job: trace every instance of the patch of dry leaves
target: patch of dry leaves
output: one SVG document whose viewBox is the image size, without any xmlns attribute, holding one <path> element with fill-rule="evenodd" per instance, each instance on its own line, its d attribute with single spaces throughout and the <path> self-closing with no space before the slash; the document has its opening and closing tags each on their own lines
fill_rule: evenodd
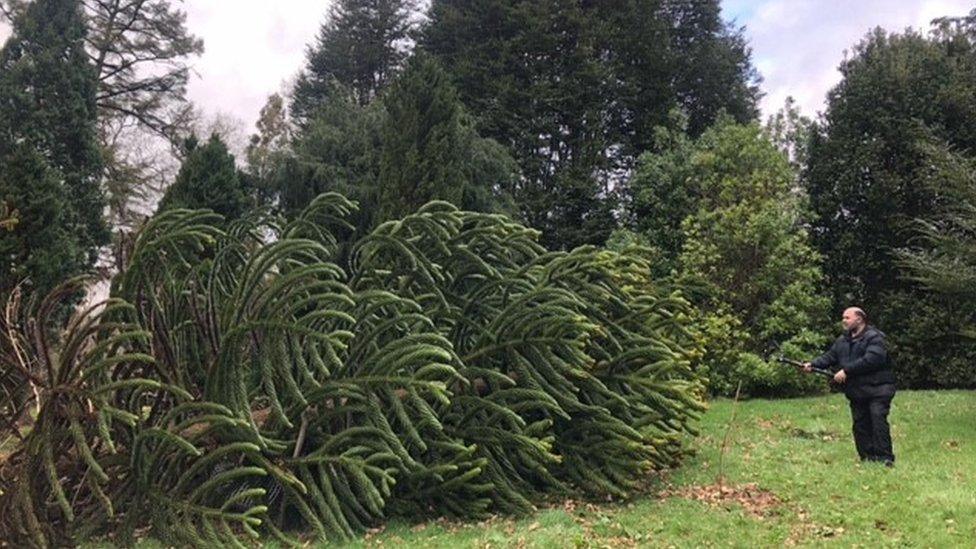
<svg viewBox="0 0 976 549">
<path fill-rule="evenodd" d="M 738 504 L 751 516 L 761 519 L 769 515 L 776 509 L 782 505 L 782 501 L 772 492 L 761 488 L 755 483 L 744 484 L 735 486 L 722 483 L 716 483 L 711 485 L 697 486 L 689 486 L 666 490 L 660 494 L 662 498 L 677 497 L 703 502 L 711 506 L 724 506 L 730 504 Z"/>
</svg>

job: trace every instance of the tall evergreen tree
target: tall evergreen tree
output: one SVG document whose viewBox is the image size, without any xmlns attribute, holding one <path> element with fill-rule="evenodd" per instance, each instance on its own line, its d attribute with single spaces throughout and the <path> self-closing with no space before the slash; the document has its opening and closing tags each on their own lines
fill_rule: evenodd
<svg viewBox="0 0 976 549">
<path fill-rule="evenodd" d="M 294 90 L 292 114 L 299 121 L 306 120 L 331 97 L 344 93 L 338 89 L 343 87 L 361 107 L 371 102 L 395 76 L 408 54 L 409 34 L 413 26 L 412 19 L 416 9 L 414 0 L 339 0 L 334 3 L 314 45 L 307 51 L 307 66 L 300 75 Z"/>
<path fill-rule="evenodd" d="M 109 222 L 118 236 L 131 232 L 147 212 L 147 206 L 156 199 L 158 188 L 172 177 L 173 168 L 179 166 L 174 153 L 183 137 L 188 134 L 195 114 L 186 96 L 190 70 L 188 59 L 203 52 L 203 42 L 190 33 L 186 25 L 186 14 L 178 8 L 184 0 L 100 0 L 82 2 L 86 23 L 85 49 L 97 75 L 96 101 L 98 112 L 99 141 L 104 166 L 102 182 L 107 201 Z M 0 0 L 0 19 L 11 20 L 23 11 L 28 4 L 22 0 Z M 117 265 L 122 258 L 115 257 Z"/>
<path fill-rule="evenodd" d="M 971 157 L 976 149 L 976 44 L 967 28 L 948 25 L 928 37 L 914 31 L 893 35 L 878 29 L 868 35 L 841 66 L 843 80 L 830 93 L 825 119 L 813 135 L 805 177 L 815 214 L 813 231 L 825 261 L 825 271 L 836 311 L 854 301 L 873 313 L 874 319 L 890 333 L 902 381 L 909 385 L 972 385 L 976 377 L 959 375 L 970 370 L 974 355 L 969 345 L 959 340 L 956 327 L 972 314 L 959 308 L 959 302 L 922 289 L 899 264 L 897 250 L 910 246 L 918 233 L 917 217 L 934 222 L 951 202 L 951 196 L 937 181 L 944 179 L 937 170 L 952 153 Z M 936 338 L 943 341 L 935 351 L 929 343 Z"/>
<path fill-rule="evenodd" d="M 30 278 L 36 289 L 44 292 L 66 278 L 90 268 L 95 261 L 98 248 L 107 242 L 108 234 L 102 215 L 104 200 L 99 187 L 101 165 L 96 126 L 96 74 L 84 51 L 85 29 L 80 1 L 75 0 L 35 0 L 15 18 L 13 35 L 0 53 L 0 168 L 5 175 L 0 183 L 0 198 L 21 212 L 21 223 L 13 233 L 0 235 L 4 254 L 0 285 L 7 288 L 23 276 Z M 37 234 L 30 234 L 32 228 L 40 227 L 62 238 L 37 240 Z"/>
<path fill-rule="evenodd" d="M 420 54 L 413 58 L 383 99 L 386 113 L 378 186 L 378 212 L 382 219 L 399 218 L 432 200 L 445 200 L 471 212 L 499 210 L 501 189 L 514 181 L 514 166 L 506 152 L 494 142 L 478 137 L 445 71 L 428 55 Z"/>
<path fill-rule="evenodd" d="M 750 53 L 742 28 L 736 28 L 722 20 L 720 0 L 663 0 L 662 7 L 670 28 L 670 54 L 668 58 L 678 104 L 689 116 L 689 132 L 696 137 L 706 130 L 723 111 L 739 122 L 753 121 L 758 117 L 758 100 L 761 95 L 758 86 L 759 77 L 750 60 Z"/>
<path fill-rule="evenodd" d="M 544 241 L 551 247 L 564 248 L 603 241 L 615 225 L 616 191 L 634 165 L 637 155 L 653 143 L 653 128 L 665 123 L 668 111 L 677 106 L 687 110 L 697 125 L 710 123 L 723 109 L 742 121 L 753 120 L 758 92 L 742 34 L 723 25 L 714 2 L 688 4 L 655 0 L 588 2 L 501 0 L 434 0 L 422 44 L 441 60 L 454 77 L 464 103 L 478 116 L 479 131 L 511 148 L 524 176 L 512 191 L 524 221 L 544 232 Z M 696 60 L 693 74 L 685 67 L 690 57 Z"/>
<path fill-rule="evenodd" d="M 376 216 L 377 190 L 386 113 L 380 101 L 361 107 L 346 93 L 335 97 L 319 109 L 314 117 L 297 129 L 291 144 L 290 153 L 279 158 L 272 174 L 271 187 L 284 214 L 289 217 L 297 215 L 321 193 L 338 191 L 362 206 L 349 218 L 362 235 L 373 225 Z"/>
<path fill-rule="evenodd" d="M 186 59 L 203 52 L 203 42 L 189 32 L 186 26 L 186 14 L 178 8 L 182 0 L 101 0 L 94 2 L 82 2 L 86 24 L 85 50 L 97 74 L 97 98 L 101 145 L 110 152 L 106 161 L 108 172 L 127 173 L 128 181 L 109 181 L 108 187 L 113 194 L 112 199 L 124 202 L 140 190 L 140 178 L 147 178 L 145 167 L 136 166 L 139 151 L 127 147 L 133 140 L 133 133 L 147 133 L 175 143 L 187 132 L 192 115 L 190 104 L 186 97 L 186 86 L 191 72 Z M 28 3 L 18 0 L 0 0 L 0 18 L 11 20 L 24 11 Z"/>
<path fill-rule="evenodd" d="M 188 139 L 185 146 L 186 154 L 184 162 L 174 183 L 166 192 L 159 204 L 158 212 L 176 208 L 197 209 L 210 209 L 223 216 L 227 221 L 239 218 L 251 204 L 250 199 L 235 166 L 235 160 L 219 136 L 215 134 L 205 144 L 199 145 L 194 136 Z"/>
<path fill-rule="evenodd" d="M 605 240 L 613 226 L 608 174 L 612 171 L 606 156 L 607 142 L 603 116 L 609 102 L 602 85 L 607 79 L 607 68 L 597 57 L 600 41 L 590 10 L 580 4 L 549 0 L 538 2 L 517 2 L 498 0 L 482 0 L 474 2 L 435 1 L 431 6 L 431 21 L 425 32 L 425 46 L 439 58 L 455 76 L 464 103 L 479 116 L 481 133 L 508 146 L 518 161 L 523 177 L 512 191 L 522 218 L 543 232 L 546 245 L 562 249 Z"/>
</svg>

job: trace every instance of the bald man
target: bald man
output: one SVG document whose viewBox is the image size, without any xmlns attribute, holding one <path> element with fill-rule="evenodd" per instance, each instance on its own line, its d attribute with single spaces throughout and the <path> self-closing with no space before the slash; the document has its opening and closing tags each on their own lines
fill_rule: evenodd
<svg viewBox="0 0 976 549">
<path fill-rule="evenodd" d="M 853 422 L 853 432 L 857 453 L 862 461 L 880 462 L 891 467 L 895 461 L 887 418 L 896 389 L 896 381 L 887 354 L 883 333 L 869 324 L 867 314 L 859 307 L 850 307 L 843 312 L 842 319 L 844 334 L 839 337 L 825 354 L 810 362 L 804 364 L 805 369 L 820 368 L 835 372 L 833 382 L 842 385 L 850 404 Z"/>
</svg>

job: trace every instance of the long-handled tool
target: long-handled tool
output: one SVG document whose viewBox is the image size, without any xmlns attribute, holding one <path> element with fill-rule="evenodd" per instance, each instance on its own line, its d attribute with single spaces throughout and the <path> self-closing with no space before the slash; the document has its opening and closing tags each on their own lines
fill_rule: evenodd
<svg viewBox="0 0 976 549">
<path fill-rule="evenodd" d="M 777 342 L 767 342 L 764 353 L 764 359 L 769 362 L 776 362 L 793 366 L 803 371 L 804 362 L 788 358 L 783 355 L 780 346 Z M 820 368 L 814 368 L 809 372 L 826 377 L 831 380 L 834 376 L 834 373 L 828 370 Z"/>
<path fill-rule="evenodd" d="M 804 363 L 796 360 L 787 358 L 780 355 L 772 357 L 772 360 L 777 362 L 794 366 L 802 370 L 804 367 Z M 814 367 L 810 372 L 816 374 L 830 378 L 834 378 L 834 374 L 828 370 Z"/>
</svg>

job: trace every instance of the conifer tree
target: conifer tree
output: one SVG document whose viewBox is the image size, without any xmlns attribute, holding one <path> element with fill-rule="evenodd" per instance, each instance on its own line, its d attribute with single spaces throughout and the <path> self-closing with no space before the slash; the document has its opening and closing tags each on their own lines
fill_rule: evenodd
<svg viewBox="0 0 976 549">
<path fill-rule="evenodd" d="M 415 8 L 413 0 L 339 0 L 332 6 L 327 20 L 322 26 L 315 44 L 308 49 L 306 67 L 300 75 L 295 87 L 291 114 L 297 121 L 305 121 L 320 107 L 337 94 L 350 93 L 358 105 L 362 106 L 372 101 L 395 76 L 407 56 L 408 37 L 413 25 L 411 19 Z"/>
<path fill-rule="evenodd" d="M 380 216 L 384 219 L 401 217 L 432 200 L 444 200 L 471 211 L 490 211 L 499 209 L 499 190 L 513 180 L 514 166 L 508 155 L 496 144 L 477 135 L 446 72 L 432 58 L 419 53 L 410 62 L 383 100 L 386 113 L 378 187 Z"/>
<path fill-rule="evenodd" d="M 21 224 L 13 232 L 0 234 L 4 255 L 0 286 L 8 288 L 20 278 L 29 278 L 37 290 L 47 292 L 62 280 L 90 268 L 94 263 L 99 247 L 107 242 L 108 232 L 102 216 L 104 201 L 100 188 L 101 162 L 97 139 L 95 95 L 96 91 L 95 73 L 84 51 L 85 28 L 80 3 L 76 0 L 37 0 L 26 7 L 14 21 L 13 35 L 0 53 L 0 130 L 0 169 L 4 174 L 0 186 L 0 197 L 12 208 L 21 211 Z M 43 228 L 47 236 L 56 235 L 61 238 L 40 238 L 40 233 L 30 230 Z"/>
<path fill-rule="evenodd" d="M 351 215 L 351 220 L 361 234 L 368 232 L 376 217 L 376 194 L 386 114 L 382 104 L 377 102 L 364 106 L 358 106 L 348 94 L 343 94 L 323 105 L 307 123 L 297 129 L 288 154 L 278 159 L 270 184 L 283 214 L 290 218 L 296 216 L 321 193 L 338 192 L 363 206 Z"/>
<path fill-rule="evenodd" d="M 653 129 L 665 123 L 668 112 L 678 106 L 689 113 L 692 133 L 700 133 L 724 109 L 742 123 L 755 118 L 758 89 L 742 34 L 723 24 L 716 1 L 690 3 L 655 0 L 588 2 L 497 0 L 434 0 L 422 40 L 423 46 L 441 61 L 454 78 L 463 103 L 477 116 L 479 133 L 508 146 L 519 165 L 522 178 L 511 190 L 523 221 L 542 231 L 547 247 L 565 249 L 582 244 L 602 244 L 615 226 L 620 184 L 635 166 L 637 156 L 653 143 Z"/>
<path fill-rule="evenodd" d="M 636 256 L 583 247 L 571 253 L 548 253 L 535 242 L 538 233 L 499 215 L 460 211 L 445 202 L 432 202 L 402 219 L 385 222 L 356 244 L 348 271 L 333 263 L 339 243 L 333 231 L 356 206 L 335 193 L 319 196 L 289 223 L 264 211 L 228 224 L 212 211 L 169 210 L 153 217 L 142 229 L 104 307 L 91 307 L 50 338 L 36 337 L 36 327 L 51 326 L 50 311 L 78 281 L 65 285 L 37 304 L 20 303 L 16 291 L 0 304 L 0 374 L 0 389 L 26 397 L 0 404 L 0 434 L 15 440 L 13 454 L 0 462 L 0 537 L 18 546 L 76 545 L 91 535 L 112 534 L 124 545 L 143 531 L 169 545 L 205 547 L 277 541 L 290 546 L 309 533 L 319 540 L 349 540 L 393 514 L 483 517 L 496 512 L 527 512 L 546 492 L 576 488 L 584 495 L 627 496 L 652 470 L 676 466 L 702 407 L 700 381 L 689 360 L 698 352 L 688 336 L 685 301 L 648 279 L 648 265 Z M 27 433 L 16 425 L 25 406 L 40 409 Z"/>
<path fill-rule="evenodd" d="M 188 138 L 185 146 L 187 156 L 175 181 L 161 200 L 158 211 L 180 208 L 191 209 L 210 209 L 229 220 L 238 219 L 249 206 L 249 198 L 235 166 L 235 160 L 219 136 L 215 134 L 205 144 L 199 145 L 195 137 Z"/>
<path fill-rule="evenodd" d="M 170 178 L 178 165 L 175 153 L 179 143 L 188 133 L 195 114 L 186 96 L 190 70 L 188 59 L 203 52 L 203 42 L 187 30 L 185 12 L 180 9 L 184 0 L 99 0 L 81 2 L 86 26 L 85 51 L 96 73 L 97 85 L 98 138 L 104 166 L 102 185 L 108 206 L 107 218 L 117 236 L 130 233 L 147 212 L 146 206 L 157 200 L 158 187 Z M 24 12 L 29 3 L 22 0 L 0 0 L 0 19 L 11 21 Z M 117 269 L 123 258 L 115 257 Z"/>
</svg>

